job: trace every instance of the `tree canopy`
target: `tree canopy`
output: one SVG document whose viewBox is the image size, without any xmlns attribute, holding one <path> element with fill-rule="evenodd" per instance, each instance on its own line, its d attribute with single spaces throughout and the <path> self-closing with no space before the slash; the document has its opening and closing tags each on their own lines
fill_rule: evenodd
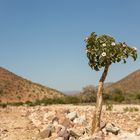
<svg viewBox="0 0 140 140">
<path fill-rule="evenodd" d="M 129 46 L 124 42 L 119 42 L 117 43 L 114 38 L 108 35 L 99 35 L 99 36 L 94 32 L 92 32 L 89 37 L 88 36 L 85 40 L 86 44 L 86 50 L 87 56 L 89 60 L 89 66 L 93 69 L 97 71 L 99 71 L 99 69 L 106 66 L 107 65 L 111 65 L 113 63 L 120 62 L 122 60 L 125 64 L 126 62 L 126 60 L 129 56 L 133 58 L 134 60 L 134 62 L 137 58 L 137 48 L 132 48 Z"/>
</svg>

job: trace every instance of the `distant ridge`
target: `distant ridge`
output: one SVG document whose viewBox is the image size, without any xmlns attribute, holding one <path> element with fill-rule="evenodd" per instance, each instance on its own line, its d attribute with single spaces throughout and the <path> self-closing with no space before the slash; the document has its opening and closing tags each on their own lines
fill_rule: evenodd
<svg viewBox="0 0 140 140">
<path fill-rule="evenodd" d="M 111 84 L 110 86 L 106 87 L 106 91 L 109 92 L 113 90 L 114 89 L 121 89 L 123 92 L 132 93 L 140 92 L 140 69 L 138 70 L 137 70 L 130 74 L 124 78 L 115 83 Z"/>
<path fill-rule="evenodd" d="M 49 98 L 53 98 L 60 97 L 64 96 L 63 93 L 54 89 L 40 85 L 41 84 L 34 83 L 19 76 L 1 67 L 0 68 L 0 102 L 4 103 L 5 102 L 19 102 L 34 101 L 38 99 Z"/>
</svg>

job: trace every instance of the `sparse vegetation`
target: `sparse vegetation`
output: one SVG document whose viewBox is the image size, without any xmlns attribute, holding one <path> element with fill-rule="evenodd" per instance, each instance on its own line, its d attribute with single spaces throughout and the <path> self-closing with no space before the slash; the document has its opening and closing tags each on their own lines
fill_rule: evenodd
<svg viewBox="0 0 140 140">
<path fill-rule="evenodd" d="M 136 107 L 126 107 L 122 109 L 124 110 L 122 111 L 127 112 L 136 112 L 140 110 Z"/>
<path fill-rule="evenodd" d="M 123 93 L 120 89 L 114 89 L 111 94 L 111 97 L 110 98 L 114 101 L 120 103 L 124 101 L 125 99 L 125 97 Z"/>
<path fill-rule="evenodd" d="M 140 100 L 140 92 L 139 92 L 137 93 L 136 94 L 136 99 Z"/>
<path fill-rule="evenodd" d="M 0 107 L 5 108 L 7 107 L 7 103 L 0 103 Z"/>
<path fill-rule="evenodd" d="M 80 99 L 78 97 L 72 96 L 63 96 L 65 97 L 55 98 L 45 98 L 41 100 L 39 100 L 37 99 L 36 101 L 32 102 L 33 101 L 20 102 L 6 103 L 0 103 L 1 108 L 2 107 L 6 107 L 7 105 L 14 106 L 19 106 L 23 105 L 32 106 L 42 105 L 46 106 L 44 105 L 60 104 L 78 104 L 80 103 Z"/>
<path fill-rule="evenodd" d="M 108 103 L 108 102 L 104 105 L 106 105 L 106 111 L 112 111 L 113 109 L 113 104 L 112 103 Z"/>
</svg>

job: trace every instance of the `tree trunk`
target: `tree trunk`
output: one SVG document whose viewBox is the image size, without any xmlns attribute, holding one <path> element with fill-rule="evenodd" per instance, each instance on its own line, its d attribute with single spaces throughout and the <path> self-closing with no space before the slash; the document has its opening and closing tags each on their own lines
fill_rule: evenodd
<svg viewBox="0 0 140 140">
<path fill-rule="evenodd" d="M 109 67 L 109 65 L 106 65 L 104 69 L 104 71 L 99 81 L 98 89 L 97 93 L 96 102 L 96 106 L 95 111 L 93 115 L 92 126 L 92 134 L 100 130 L 100 125 L 101 117 L 102 105 L 102 101 L 103 87 L 104 82 L 106 78 Z"/>
</svg>

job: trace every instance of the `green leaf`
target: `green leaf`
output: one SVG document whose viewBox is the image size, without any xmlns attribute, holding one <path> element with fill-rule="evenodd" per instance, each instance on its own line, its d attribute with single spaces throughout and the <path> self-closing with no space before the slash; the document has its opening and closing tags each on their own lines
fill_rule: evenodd
<svg viewBox="0 0 140 140">
<path fill-rule="evenodd" d="M 127 62 L 125 61 L 127 60 L 123 59 L 124 64 Z"/>
</svg>

